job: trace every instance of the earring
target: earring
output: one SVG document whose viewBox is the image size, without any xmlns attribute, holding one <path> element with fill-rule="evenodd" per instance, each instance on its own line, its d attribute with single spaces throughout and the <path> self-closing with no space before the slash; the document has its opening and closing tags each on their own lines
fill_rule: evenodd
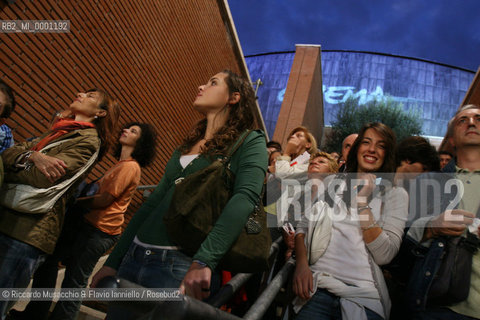
<svg viewBox="0 0 480 320">
<path fill-rule="evenodd" d="M 95 114 L 94 119 L 98 119 L 98 115 L 97 117 Z"/>
</svg>

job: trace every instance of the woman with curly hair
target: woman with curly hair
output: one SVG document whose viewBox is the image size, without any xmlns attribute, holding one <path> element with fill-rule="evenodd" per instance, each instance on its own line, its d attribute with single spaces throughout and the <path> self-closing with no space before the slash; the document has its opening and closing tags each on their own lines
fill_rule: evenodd
<svg viewBox="0 0 480 320">
<path fill-rule="evenodd" d="M 175 186 L 175 182 L 182 171 L 187 175 L 207 167 L 215 159 L 226 156 L 231 146 L 249 129 L 254 129 L 255 121 L 252 113 L 255 103 L 254 91 L 248 81 L 229 71 L 225 70 L 215 75 L 204 85 L 200 86 L 193 104 L 194 108 L 205 116 L 200 120 L 173 155 L 166 166 L 165 173 L 156 189 L 134 216 L 105 264 L 94 277 L 91 286 L 95 287 L 102 277 L 115 275 L 146 287 L 155 288 L 180 288 L 181 292 L 198 299 L 206 299 L 219 285 L 217 267 L 221 259 L 239 236 L 248 218 L 260 196 L 267 167 L 267 156 L 265 136 L 261 131 L 252 131 L 231 158 L 230 167 L 235 176 L 232 195 L 212 229 L 194 256 L 189 256 L 169 238 L 163 217 L 169 208 Z M 137 317 L 128 311 L 115 306 L 110 306 L 106 319 L 131 319 Z"/>
</svg>

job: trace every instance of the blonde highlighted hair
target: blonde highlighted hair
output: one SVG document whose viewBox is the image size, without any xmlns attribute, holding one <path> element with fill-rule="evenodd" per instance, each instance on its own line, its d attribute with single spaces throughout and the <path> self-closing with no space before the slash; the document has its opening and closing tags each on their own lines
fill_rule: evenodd
<svg viewBox="0 0 480 320">
<path fill-rule="evenodd" d="M 312 153 L 310 157 L 310 162 L 319 157 L 322 157 L 328 160 L 328 166 L 331 173 L 337 173 L 339 170 L 339 166 L 337 162 L 329 153 L 321 151 L 317 151 L 317 152 Z"/>
</svg>

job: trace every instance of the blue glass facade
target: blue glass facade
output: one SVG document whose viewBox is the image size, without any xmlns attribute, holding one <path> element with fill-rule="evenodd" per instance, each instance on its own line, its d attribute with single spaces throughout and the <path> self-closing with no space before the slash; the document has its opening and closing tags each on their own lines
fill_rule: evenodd
<svg viewBox="0 0 480 320">
<path fill-rule="evenodd" d="M 445 133 L 448 120 L 452 117 L 464 97 L 475 74 L 473 71 L 453 67 L 416 59 L 373 53 L 337 51 L 321 51 L 324 106 L 324 124 L 328 126 L 335 117 L 337 106 L 351 96 L 358 97 L 361 105 L 373 99 L 384 99 L 388 96 L 402 103 L 404 109 L 417 111 L 423 119 L 423 135 L 443 137 Z M 263 84 L 258 91 L 258 100 L 269 136 L 273 136 L 274 131 L 294 57 L 294 52 L 276 53 L 245 57 L 253 81 L 260 78 Z"/>
</svg>

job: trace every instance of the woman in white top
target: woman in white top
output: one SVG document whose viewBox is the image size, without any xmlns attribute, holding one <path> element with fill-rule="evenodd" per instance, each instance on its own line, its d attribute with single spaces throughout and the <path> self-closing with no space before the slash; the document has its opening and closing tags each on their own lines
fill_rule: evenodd
<svg viewBox="0 0 480 320">
<path fill-rule="evenodd" d="M 293 290 L 298 297 L 294 303 L 296 312 L 300 311 L 296 319 L 388 319 L 390 310 L 390 302 L 385 282 L 379 266 L 388 263 L 396 254 L 400 246 L 407 214 L 408 197 L 404 189 L 393 187 L 385 173 L 395 172 L 395 135 L 389 127 L 380 123 L 371 123 L 364 126 L 352 148 L 347 160 L 349 173 L 328 182 L 332 201 L 319 200 L 316 207 L 317 213 L 326 213 L 315 217 L 306 213 L 297 227 L 295 246 L 297 263 L 294 275 Z M 378 175 L 383 177 L 381 187 L 376 185 Z"/>
<path fill-rule="evenodd" d="M 291 179 L 305 176 L 307 171 L 311 154 L 317 151 L 317 144 L 314 137 L 307 128 L 300 126 L 292 130 L 287 141 L 287 145 L 282 155 L 277 157 L 275 165 L 275 174 L 278 179 Z"/>
</svg>

